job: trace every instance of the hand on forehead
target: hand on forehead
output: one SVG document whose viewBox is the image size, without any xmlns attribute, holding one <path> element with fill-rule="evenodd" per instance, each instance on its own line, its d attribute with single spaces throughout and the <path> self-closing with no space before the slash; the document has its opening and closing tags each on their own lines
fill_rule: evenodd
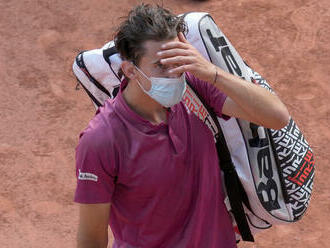
<svg viewBox="0 0 330 248">
<path fill-rule="evenodd" d="M 173 73 L 180 74 L 186 72 L 192 73 L 195 76 L 205 81 L 209 80 L 210 76 L 210 71 L 211 67 L 213 72 L 214 65 L 204 58 L 195 47 L 190 44 L 184 37 L 183 33 L 179 33 L 177 40 L 166 42 L 161 45 L 161 49 L 156 54 L 161 64 L 168 67 L 173 67 L 168 73 Z"/>
<path fill-rule="evenodd" d="M 183 55 L 187 55 L 189 54 L 187 50 L 188 50 L 189 46 L 188 47 L 189 44 L 187 40 L 186 40 L 184 36 L 181 32 L 177 35 L 179 36 L 174 40 L 167 42 L 161 45 L 161 49 L 157 52 L 157 56 L 161 59 L 177 56 Z"/>
</svg>

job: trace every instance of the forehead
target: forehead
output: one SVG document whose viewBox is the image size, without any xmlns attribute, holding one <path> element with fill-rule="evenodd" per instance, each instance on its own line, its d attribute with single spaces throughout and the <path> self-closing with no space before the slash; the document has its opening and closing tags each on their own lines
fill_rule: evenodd
<svg viewBox="0 0 330 248">
<path fill-rule="evenodd" d="M 159 57 L 156 54 L 157 52 L 161 50 L 161 46 L 166 43 L 172 41 L 177 41 L 179 37 L 175 37 L 175 38 L 167 40 L 161 41 L 147 40 L 149 41 L 144 42 L 143 46 L 145 51 L 144 55 L 142 56 L 140 61 L 142 65 L 143 64 L 147 64 L 152 63 Z"/>
</svg>

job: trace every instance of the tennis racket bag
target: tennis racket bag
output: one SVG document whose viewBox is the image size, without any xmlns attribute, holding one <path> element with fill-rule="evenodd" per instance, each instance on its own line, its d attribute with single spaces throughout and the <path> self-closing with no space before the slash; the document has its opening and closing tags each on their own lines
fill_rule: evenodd
<svg viewBox="0 0 330 248">
<path fill-rule="evenodd" d="M 232 118 L 226 121 L 214 115 L 198 96 L 194 89 L 187 87 L 183 100 L 187 108 L 196 114 L 212 131 L 218 149 L 220 163 L 223 174 L 227 196 L 225 201 L 228 211 L 232 214 L 237 240 L 253 241 L 253 234 L 261 230 L 270 228 L 273 224 L 284 224 L 294 222 L 300 219 L 306 211 L 310 201 L 314 175 L 314 163 L 313 152 L 294 121 L 290 118 L 288 125 L 279 130 L 268 129 L 240 119 Z M 185 38 L 207 59 L 224 70 L 244 79 L 248 83 L 254 83 L 274 93 L 267 81 L 246 64 L 226 37 L 217 26 L 212 18 L 208 13 L 200 12 L 191 12 L 183 15 L 189 30 Z M 119 73 L 121 59 L 114 46 L 114 42 L 110 41 L 100 49 L 79 52 L 73 64 L 73 71 L 81 86 L 86 90 L 96 108 L 103 105 L 106 99 L 115 97 L 119 90 L 120 83 L 123 78 Z"/>
</svg>

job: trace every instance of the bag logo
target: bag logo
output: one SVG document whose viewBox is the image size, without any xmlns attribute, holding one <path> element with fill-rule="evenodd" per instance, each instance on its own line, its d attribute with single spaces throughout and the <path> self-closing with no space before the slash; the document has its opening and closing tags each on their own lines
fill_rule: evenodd
<svg viewBox="0 0 330 248">
<path fill-rule="evenodd" d="M 186 107 L 187 111 L 189 111 L 193 113 L 202 121 L 206 124 L 211 131 L 214 137 L 215 141 L 217 141 L 216 140 L 215 136 L 218 135 L 219 130 L 218 129 L 215 123 L 207 110 L 199 98 L 193 91 L 190 87 L 187 86 L 186 90 L 183 97 L 183 101 Z"/>
<path fill-rule="evenodd" d="M 249 145 L 253 148 L 258 148 L 257 157 L 257 161 L 260 179 L 266 180 L 266 183 L 261 181 L 257 186 L 257 193 L 259 198 L 265 209 L 269 211 L 275 210 L 281 208 L 278 199 L 278 186 L 276 182 L 273 178 L 274 173 L 273 168 L 271 156 L 269 141 L 266 136 L 262 137 L 259 136 L 258 131 L 261 127 L 258 126 L 250 122 L 250 128 L 252 133 L 252 137 L 249 141 Z M 223 59 L 230 73 L 238 76 L 245 79 L 242 75 L 242 71 L 239 66 L 233 55 L 227 42 L 224 36 L 217 37 L 213 36 L 210 29 L 206 29 L 206 32 L 216 52 L 220 52 Z"/>
<path fill-rule="evenodd" d="M 242 72 L 235 58 L 230 50 L 229 45 L 228 45 L 224 36 L 218 37 L 214 37 L 212 34 L 210 29 L 206 29 L 206 32 L 216 52 L 220 51 L 223 58 L 225 62 L 229 72 L 232 74 L 235 74 L 244 79 L 244 77 L 242 77 Z"/>
<path fill-rule="evenodd" d="M 304 161 L 300 169 L 298 170 L 296 175 L 292 177 L 288 175 L 288 179 L 292 182 L 300 186 L 302 186 L 306 183 L 305 182 L 309 177 L 314 168 L 314 161 L 312 152 L 309 149 L 304 158 Z"/>
<path fill-rule="evenodd" d="M 252 137 L 249 141 L 250 146 L 256 148 L 260 148 L 257 154 L 257 161 L 259 173 L 259 179 L 266 179 L 268 183 L 260 182 L 257 186 L 257 193 L 259 198 L 266 210 L 270 211 L 280 209 L 280 206 L 278 200 L 278 188 L 276 183 L 273 177 L 273 169 L 270 150 L 269 142 L 267 138 L 265 132 L 265 137 L 260 137 L 258 132 L 262 127 L 256 125 L 250 122 L 250 128 L 252 133 Z"/>
</svg>

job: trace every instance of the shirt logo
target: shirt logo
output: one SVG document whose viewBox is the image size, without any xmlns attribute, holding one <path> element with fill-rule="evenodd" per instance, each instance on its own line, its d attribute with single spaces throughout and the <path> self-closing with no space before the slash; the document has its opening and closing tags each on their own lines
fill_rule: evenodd
<svg viewBox="0 0 330 248">
<path fill-rule="evenodd" d="M 88 180 L 97 182 L 98 180 L 98 176 L 94 175 L 96 174 L 81 172 L 79 168 L 79 172 L 78 179 L 81 180 Z"/>
</svg>

